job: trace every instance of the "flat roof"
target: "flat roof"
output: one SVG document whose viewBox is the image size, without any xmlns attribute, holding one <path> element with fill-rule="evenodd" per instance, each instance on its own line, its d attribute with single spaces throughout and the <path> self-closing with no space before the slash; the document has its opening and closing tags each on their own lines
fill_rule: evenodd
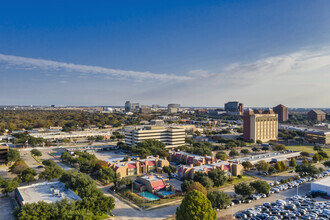
<svg viewBox="0 0 330 220">
<path fill-rule="evenodd" d="M 324 178 L 316 181 L 311 184 L 315 184 L 327 186 L 329 187 L 330 185 L 330 176 L 328 176 Z"/>
<path fill-rule="evenodd" d="M 16 192 L 19 198 L 22 202 L 23 204 L 36 202 L 41 201 L 47 202 L 48 203 L 52 203 L 57 201 L 61 201 L 63 199 L 76 200 L 80 200 L 81 198 L 71 190 L 65 187 L 65 184 L 59 181 L 54 181 L 56 182 L 45 182 L 17 188 Z"/>
</svg>

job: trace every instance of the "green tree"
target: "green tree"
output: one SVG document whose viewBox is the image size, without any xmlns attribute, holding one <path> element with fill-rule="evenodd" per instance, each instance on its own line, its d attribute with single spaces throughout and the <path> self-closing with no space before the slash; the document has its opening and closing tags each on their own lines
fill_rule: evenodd
<svg viewBox="0 0 330 220">
<path fill-rule="evenodd" d="M 244 183 L 241 183 L 234 185 L 235 193 L 241 195 L 242 195 L 243 198 L 247 197 L 245 196 L 250 196 L 254 191 L 254 190 L 251 186 L 246 183 L 242 182 Z"/>
<path fill-rule="evenodd" d="M 19 173 L 19 177 L 23 183 L 24 182 L 29 183 L 34 181 L 36 179 L 34 178 L 37 174 L 36 171 L 32 168 L 29 168 L 25 169 L 20 175 Z"/>
<path fill-rule="evenodd" d="M 250 185 L 251 186 L 255 189 L 257 193 L 259 193 L 268 194 L 270 190 L 271 186 L 265 181 L 259 180 L 258 180 L 251 182 Z"/>
<path fill-rule="evenodd" d="M 304 157 L 309 157 L 309 153 L 307 152 L 301 152 L 300 155 Z"/>
<path fill-rule="evenodd" d="M 301 165 L 297 165 L 296 168 L 296 172 L 300 174 L 300 176 L 304 176 L 305 173 L 309 174 L 307 175 L 312 175 L 320 173 L 319 169 L 318 169 L 311 164 L 303 164 Z"/>
<path fill-rule="evenodd" d="M 316 162 L 323 160 L 323 158 L 319 153 L 315 153 L 313 157 L 313 160 Z"/>
<path fill-rule="evenodd" d="M 175 173 L 176 171 L 176 167 L 171 165 L 167 166 L 165 166 L 163 167 L 163 171 L 168 174 L 169 178 L 173 177 L 172 176 L 172 173 Z"/>
<path fill-rule="evenodd" d="M 203 176 L 200 181 L 201 184 L 207 189 L 209 189 L 213 187 L 214 185 L 213 181 L 207 176 Z"/>
<path fill-rule="evenodd" d="M 283 168 L 282 167 L 280 162 L 276 162 L 274 167 L 276 167 L 274 168 L 278 171 L 282 171 Z"/>
<path fill-rule="evenodd" d="M 276 169 L 272 166 L 270 166 L 268 170 L 268 172 L 270 175 L 275 173 L 276 171 Z"/>
<path fill-rule="evenodd" d="M 309 163 L 306 157 L 307 156 L 303 156 L 302 164 L 303 163 L 304 164 L 308 164 Z"/>
<path fill-rule="evenodd" d="M 106 184 L 108 184 L 114 181 L 115 177 L 115 172 L 112 168 L 108 167 L 106 167 L 99 169 L 96 173 L 96 177 L 102 181 Z"/>
<path fill-rule="evenodd" d="M 253 147 L 252 149 L 253 153 L 254 151 L 255 153 L 260 151 L 260 149 L 256 147 Z"/>
<path fill-rule="evenodd" d="M 231 150 L 229 154 L 229 156 L 234 157 L 234 156 L 238 156 L 240 154 L 235 150 Z"/>
<path fill-rule="evenodd" d="M 13 191 L 19 186 L 19 182 L 15 179 L 10 179 L 12 180 L 5 180 L 5 182 L 3 184 L 3 193 L 5 193 L 7 195 L 9 195 L 7 194 Z"/>
<path fill-rule="evenodd" d="M 268 152 L 269 148 L 268 146 L 264 146 L 263 145 L 262 150 L 266 152 L 267 150 Z"/>
<path fill-rule="evenodd" d="M 291 158 L 289 166 L 290 165 L 292 167 L 296 167 L 297 164 L 296 163 L 295 158 Z"/>
<path fill-rule="evenodd" d="M 228 157 L 226 153 L 221 151 L 216 153 L 216 158 L 222 160 L 226 160 Z"/>
<path fill-rule="evenodd" d="M 243 154 L 249 154 L 251 152 L 247 149 L 242 149 L 241 152 Z"/>
<path fill-rule="evenodd" d="M 287 167 L 285 163 L 283 162 L 285 161 L 280 161 L 281 166 L 282 170 L 282 171 L 287 170 Z"/>
<path fill-rule="evenodd" d="M 262 143 L 262 141 L 260 140 L 256 140 L 256 143 L 259 145 L 263 144 Z"/>
<path fill-rule="evenodd" d="M 215 220 L 216 218 L 216 211 L 212 209 L 212 205 L 211 203 L 204 194 L 196 190 L 194 190 L 188 194 L 182 201 L 181 205 L 177 208 L 176 215 L 176 219 L 179 220 L 186 220 L 190 219 L 203 220 Z"/>
<path fill-rule="evenodd" d="M 245 170 L 251 170 L 249 169 L 253 168 L 253 166 L 251 162 L 249 161 L 245 161 L 242 163 L 242 167 L 243 166 Z"/>
<path fill-rule="evenodd" d="M 128 177 L 125 177 L 121 179 L 118 184 L 119 186 L 126 185 L 127 187 L 132 185 L 134 181 L 132 178 Z"/>
<path fill-rule="evenodd" d="M 192 191 L 196 190 L 201 192 L 205 195 L 207 194 L 207 190 L 206 189 L 201 183 L 197 182 L 194 182 L 190 184 L 187 189 L 186 193 L 192 192 Z"/>
<path fill-rule="evenodd" d="M 329 158 L 328 154 L 324 151 L 319 151 L 318 154 L 322 156 L 324 159 L 328 159 Z"/>
<path fill-rule="evenodd" d="M 186 180 L 182 183 L 181 184 L 181 191 L 184 193 L 186 193 L 188 189 L 188 188 L 190 185 L 191 184 L 195 182 L 192 180 Z"/>
<path fill-rule="evenodd" d="M 13 162 L 17 161 L 20 157 L 20 154 L 18 150 L 11 148 L 9 148 L 8 156 L 7 158 L 8 162 Z"/>
<path fill-rule="evenodd" d="M 53 179 L 57 179 L 61 177 L 61 176 L 64 172 L 64 171 L 61 167 L 57 166 L 46 166 L 44 171 L 39 174 L 39 179 L 44 179 L 48 181 L 52 180 Z"/>
<path fill-rule="evenodd" d="M 219 186 L 221 186 L 225 184 L 227 179 L 226 178 L 225 172 L 221 170 L 217 169 L 213 169 L 208 172 L 208 177 L 213 181 L 214 185 L 218 187 Z"/>
<path fill-rule="evenodd" d="M 264 171 L 264 172 L 268 171 L 269 165 L 270 164 L 263 160 L 260 161 L 258 161 L 255 165 L 256 169 L 259 171 Z"/>
<path fill-rule="evenodd" d="M 217 208 L 222 209 L 226 208 L 231 203 L 231 199 L 229 195 L 223 192 L 219 191 L 214 191 L 207 193 L 207 197 L 210 201 L 211 203 L 213 208 Z"/>
<path fill-rule="evenodd" d="M 286 149 L 285 145 L 281 144 L 277 144 L 273 146 L 273 150 L 277 151 L 281 151 L 286 150 Z"/>
<path fill-rule="evenodd" d="M 42 163 L 43 165 L 48 166 L 57 166 L 57 163 L 50 159 L 46 159 L 48 160 L 44 160 Z"/>
<path fill-rule="evenodd" d="M 323 164 L 328 167 L 330 167 L 330 160 L 323 163 Z"/>
<path fill-rule="evenodd" d="M 32 155 L 38 157 L 42 156 L 42 154 L 39 150 L 35 149 L 34 149 L 30 151 Z"/>
</svg>

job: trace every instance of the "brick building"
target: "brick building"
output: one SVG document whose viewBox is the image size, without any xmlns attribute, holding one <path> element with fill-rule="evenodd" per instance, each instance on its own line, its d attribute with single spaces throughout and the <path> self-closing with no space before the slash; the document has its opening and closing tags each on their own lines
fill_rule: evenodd
<svg viewBox="0 0 330 220">
<path fill-rule="evenodd" d="M 320 121 L 322 121 L 326 119 L 326 113 L 321 110 L 316 109 L 309 111 L 307 114 L 308 119 Z"/>
<path fill-rule="evenodd" d="M 285 106 L 281 104 L 273 108 L 274 113 L 278 115 L 278 121 L 280 122 L 284 122 L 288 120 L 288 107 Z"/>
<path fill-rule="evenodd" d="M 217 160 L 214 156 L 210 156 L 206 155 L 202 156 L 188 153 L 183 151 L 176 151 L 170 150 L 169 153 L 169 161 L 172 162 L 177 162 L 187 164 L 193 164 L 194 166 L 198 166 L 212 163 L 217 162 Z"/>
</svg>

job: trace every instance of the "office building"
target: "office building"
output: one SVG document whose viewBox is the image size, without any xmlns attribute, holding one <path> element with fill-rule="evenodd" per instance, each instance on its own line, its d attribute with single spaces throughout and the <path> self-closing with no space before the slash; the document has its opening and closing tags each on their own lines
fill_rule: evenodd
<svg viewBox="0 0 330 220">
<path fill-rule="evenodd" d="M 326 144 L 330 144 L 330 132 L 325 131 L 321 130 L 313 130 L 309 129 L 305 131 L 305 140 L 311 143 Z"/>
<path fill-rule="evenodd" d="M 15 190 L 15 198 L 19 206 L 23 206 L 28 203 L 35 203 L 41 201 L 48 203 L 52 203 L 60 201 L 63 199 L 68 199 L 69 201 L 80 200 L 81 198 L 74 192 L 66 187 L 65 184 L 59 181 L 54 181 L 56 182 L 49 182 L 39 183 L 31 185 L 19 187 Z"/>
<path fill-rule="evenodd" d="M 244 107 L 243 103 L 241 103 L 237 101 L 233 101 L 225 103 L 225 110 L 227 113 L 232 114 L 243 115 Z"/>
<path fill-rule="evenodd" d="M 151 108 L 147 106 L 142 106 L 140 109 L 140 113 L 145 114 L 150 114 L 151 112 Z"/>
<path fill-rule="evenodd" d="M 177 113 L 180 107 L 180 104 L 168 104 L 168 112 L 171 113 Z"/>
<path fill-rule="evenodd" d="M 273 140 L 277 140 L 278 136 L 278 118 L 277 114 L 274 113 L 273 110 L 267 110 L 261 113 L 257 110 L 258 111 L 252 111 L 254 110 L 250 109 L 246 111 L 245 110 L 243 117 L 243 131 L 244 139 L 248 141 L 249 140 L 253 140 L 255 143 L 258 139 L 259 140 L 263 142 L 267 142 Z"/>
<path fill-rule="evenodd" d="M 140 103 L 132 103 L 131 107 L 132 105 L 132 111 L 135 111 L 139 109 L 140 107 Z"/>
<path fill-rule="evenodd" d="M 247 161 L 252 162 L 250 163 L 254 165 L 257 163 L 262 160 L 269 163 L 274 163 L 282 161 L 287 161 L 291 159 L 292 158 L 296 158 L 301 156 L 300 153 L 302 152 L 298 151 L 295 151 L 287 150 L 285 151 L 279 152 L 275 152 L 260 154 L 255 155 L 247 157 L 245 157 L 229 160 L 230 162 L 237 163 L 242 163 Z"/>
<path fill-rule="evenodd" d="M 125 104 L 125 112 L 131 112 L 132 110 L 132 106 L 130 101 L 126 101 Z"/>
<path fill-rule="evenodd" d="M 307 114 L 308 119 L 313 120 L 322 121 L 326 119 L 326 113 L 321 110 L 314 109 L 314 110 L 309 111 Z"/>
<path fill-rule="evenodd" d="M 185 130 L 184 128 L 176 127 L 169 127 L 147 126 L 138 126 L 136 127 L 129 127 L 125 129 L 125 143 L 129 145 L 137 145 L 137 143 L 150 139 L 153 139 L 158 140 L 162 142 L 166 145 L 167 148 L 170 148 L 180 146 L 185 144 Z"/>
<path fill-rule="evenodd" d="M 288 107 L 285 106 L 281 104 L 273 108 L 274 113 L 278 115 L 278 121 L 280 122 L 284 122 L 288 120 Z"/>
</svg>

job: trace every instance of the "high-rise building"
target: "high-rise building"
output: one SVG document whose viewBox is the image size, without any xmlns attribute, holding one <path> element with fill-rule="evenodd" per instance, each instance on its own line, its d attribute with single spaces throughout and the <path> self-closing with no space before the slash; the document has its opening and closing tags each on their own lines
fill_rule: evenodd
<svg viewBox="0 0 330 220">
<path fill-rule="evenodd" d="M 150 114 L 151 112 L 151 108 L 148 106 L 141 106 L 140 111 L 140 113 L 145 114 Z"/>
<path fill-rule="evenodd" d="M 178 109 L 180 108 L 180 104 L 168 104 L 168 112 L 171 113 L 177 113 Z"/>
<path fill-rule="evenodd" d="M 321 110 L 315 109 L 310 111 L 309 111 L 307 115 L 309 119 L 313 120 L 322 121 L 326 119 L 326 113 Z"/>
<path fill-rule="evenodd" d="M 132 105 L 132 111 L 135 111 L 139 109 L 140 107 L 140 103 L 132 103 L 131 107 Z"/>
<path fill-rule="evenodd" d="M 233 101 L 225 103 L 225 111 L 228 113 L 233 114 L 242 115 L 244 110 L 244 106 L 243 103 L 241 103 L 237 101 Z"/>
<path fill-rule="evenodd" d="M 125 112 L 131 112 L 132 110 L 132 106 L 130 101 L 126 101 L 125 104 Z"/>
<path fill-rule="evenodd" d="M 125 143 L 128 145 L 138 145 L 136 144 L 145 140 L 152 139 L 158 140 L 164 143 L 168 148 L 177 147 L 185 144 L 185 130 L 184 128 L 176 127 L 169 127 L 149 126 L 146 126 L 142 127 L 129 127 L 125 129 Z"/>
<path fill-rule="evenodd" d="M 258 139 L 259 140 L 263 142 L 267 142 L 273 140 L 277 140 L 278 136 L 278 115 L 273 112 L 275 111 L 271 110 L 267 110 L 261 113 L 257 111 L 256 112 L 251 109 L 248 110 L 243 113 L 243 131 L 244 139 L 247 140 L 253 140 L 255 143 Z"/>
<path fill-rule="evenodd" d="M 288 120 L 288 107 L 285 106 L 281 104 L 273 108 L 274 111 L 277 115 L 278 113 L 278 118 L 279 122 L 284 122 Z"/>
</svg>

